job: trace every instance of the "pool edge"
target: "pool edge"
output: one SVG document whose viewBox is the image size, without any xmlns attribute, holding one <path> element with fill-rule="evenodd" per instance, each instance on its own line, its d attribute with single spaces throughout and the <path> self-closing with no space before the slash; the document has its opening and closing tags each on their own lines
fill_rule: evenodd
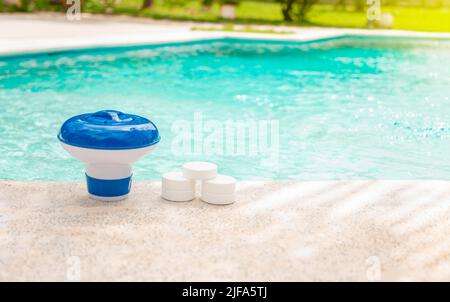
<svg viewBox="0 0 450 302">
<path fill-rule="evenodd" d="M 17 50 L 4 51 L 0 50 L 0 59 L 22 58 L 46 55 L 54 55 L 68 53 L 74 53 L 90 51 L 103 51 L 146 48 L 152 46 L 165 46 L 205 43 L 223 40 L 236 40 L 266 42 L 286 43 L 310 43 L 319 42 L 348 37 L 384 37 L 417 38 L 450 39 L 450 33 L 418 32 L 394 30 L 343 29 L 332 28 L 319 30 L 313 29 L 306 29 L 300 33 L 289 35 L 264 34 L 229 32 L 196 32 L 188 31 L 181 34 L 169 34 L 170 36 L 165 38 L 145 36 L 141 39 L 123 42 L 129 37 L 124 36 L 118 41 L 105 40 L 85 43 L 87 42 L 80 39 L 73 44 L 67 45 L 60 41 L 60 45 L 47 47 L 35 48 L 31 45 L 24 50 Z"/>
</svg>

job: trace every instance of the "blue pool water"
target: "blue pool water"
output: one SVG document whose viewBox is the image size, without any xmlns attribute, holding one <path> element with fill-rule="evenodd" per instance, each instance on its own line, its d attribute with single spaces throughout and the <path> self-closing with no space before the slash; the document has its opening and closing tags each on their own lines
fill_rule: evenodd
<svg viewBox="0 0 450 302">
<path fill-rule="evenodd" d="M 61 123 L 73 115 L 105 109 L 115 109 L 148 117 L 159 126 L 162 139 L 156 150 L 135 165 L 135 178 L 140 179 L 158 179 L 161 172 L 177 169 L 185 161 L 196 159 L 210 160 L 218 163 L 221 171 L 241 179 L 450 179 L 450 42 L 446 40 L 387 38 L 345 37 L 310 43 L 304 43 L 225 40 L 167 45 L 67 52 L 0 58 L 0 179 L 29 180 L 79 180 L 83 178 L 83 166 L 63 150 L 56 138 Z M 226 124 L 244 122 L 248 125 L 259 125 L 261 121 L 274 121 L 266 134 L 259 128 L 241 136 Z M 231 142 L 242 147 L 241 152 L 226 148 Z M 235 135 L 235 139 L 225 142 L 226 137 Z M 268 140 L 265 145 L 259 134 Z"/>
</svg>

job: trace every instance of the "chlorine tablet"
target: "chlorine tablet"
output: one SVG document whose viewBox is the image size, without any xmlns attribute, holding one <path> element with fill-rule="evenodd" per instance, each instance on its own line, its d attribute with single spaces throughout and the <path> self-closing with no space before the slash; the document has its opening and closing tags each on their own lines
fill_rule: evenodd
<svg viewBox="0 0 450 302">
<path fill-rule="evenodd" d="M 187 179 L 184 177 L 182 172 L 169 172 L 162 175 L 162 187 L 161 196 L 165 199 L 171 201 L 189 201 L 195 199 L 195 181 L 193 180 Z"/>
<path fill-rule="evenodd" d="M 177 201 L 175 202 L 189 201 L 193 200 L 195 197 L 195 191 L 193 190 L 172 190 L 163 188 L 162 190 L 161 197 L 169 201 Z"/>
<path fill-rule="evenodd" d="M 183 176 L 188 179 L 197 180 L 207 180 L 216 177 L 217 173 L 217 165 L 213 163 L 207 162 L 189 162 L 183 165 Z"/>
<path fill-rule="evenodd" d="M 236 186 L 236 182 L 237 182 L 235 178 L 230 176 L 218 174 L 215 178 L 203 181 L 202 184 L 202 193 L 207 192 L 205 193 L 222 194 L 234 194 Z"/>
<path fill-rule="evenodd" d="M 207 203 L 212 204 L 219 205 L 223 205 L 230 204 L 235 202 L 235 194 L 217 194 L 205 192 L 203 192 L 200 199 Z"/>
<path fill-rule="evenodd" d="M 169 172 L 162 175 L 162 187 L 163 189 L 174 190 L 189 190 L 194 191 L 195 189 L 195 181 L 184 177 L 182 172 Z"/>
<path fill-rule="evenodd" d="M 201 200 L 211 204 L 223 205 L 228 204 L 234 203 L 235 201 L 236 179 L 230 176 L 222 175 L 217 175 L 215 178 L 202 181 L 202 189 Z"/>
</svg>

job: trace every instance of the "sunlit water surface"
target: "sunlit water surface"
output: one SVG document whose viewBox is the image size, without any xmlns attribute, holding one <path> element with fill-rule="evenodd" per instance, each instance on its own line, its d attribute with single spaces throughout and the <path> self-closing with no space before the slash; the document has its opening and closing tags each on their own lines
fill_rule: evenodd
<svg viewBox="0 0 450 302">
<path fill-rule="evenodd" d="M 134 166 L 137 179 L 158 179 L 162 172 L 178 169 L 181 164 L 189 160 L 197 159 L 215 161 L 223 173 L 233 175 L 240 179 L 299 179 L 303 180 L 348 179 L 450 179 L 450 42 L 446 40 L 429 40 L 355 37 L 322 41 L 309 44 L 226 40 L 199 43 L 60 53 L 35 56 L 0 58 L 0 179 L 29 180 L 78 180 L 83 178 L 83 166 L 62 149 L 56 137 L 61 123 L 73 115 L 105 109 L 115 109 L 148 117 L 158 125 L 162 139 L 156 150 Z M 227 122 L 249 121 L 258 123 L 266 120 L 278 121 L 279 131 L 264 133 L 260 127 L 259 133 L 239 135 L 225 126 Z M 188 139 L 190 132 L 196 138 L 191 151 L 180 143 L 180 138 Z M 237 152 L 230 145 L 235 133 L 235 148 L 245 148 Z M 199 128 L 198 117 L 203 119 L 203 127 Z M 250 140 L 257 143 L 249 150 Z"/>
</svg>

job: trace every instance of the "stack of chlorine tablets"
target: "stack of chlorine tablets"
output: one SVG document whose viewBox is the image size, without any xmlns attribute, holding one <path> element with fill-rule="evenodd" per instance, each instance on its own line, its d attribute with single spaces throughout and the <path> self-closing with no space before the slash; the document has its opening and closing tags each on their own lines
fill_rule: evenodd
<svg viewBox="0 0 450 302">
<path fill-rule="evenodd" d="M 165 199 L 171 201 L 188 201 L 193 200 L 196 196 L 196 181 L 201 181 L 201 194 L 200 198 L 205 202 L 212 204 L 232 204 L 235 200 L 236 179 L 229 176 L 217 174 L 217 165 L 207 162 L 190 162 L 183 165 L 182 172 L 171 172 L 167 173 L 162 176 L 162 192 L 161 196 Z"/>
</svg>

